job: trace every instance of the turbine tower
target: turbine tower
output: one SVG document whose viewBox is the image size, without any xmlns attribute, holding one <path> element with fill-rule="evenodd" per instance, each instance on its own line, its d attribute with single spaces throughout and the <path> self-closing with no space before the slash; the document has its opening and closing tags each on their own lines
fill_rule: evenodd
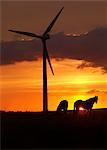
<svg viewBox="0 0 107 150">
<path fill-rule="evenodd" d="M 48 110 L 48 103 L 47 88 L 47 68 L 46 59 L 47 59 L 51 70 L 53 75 L 54 75 L 53 69 L 51 63 L 47 48 L 46 44 L 46 40 L 50 39 L 50 37 L 48 33 L 50 32 L 57 19 L 62 11 L 64 7 L 62 7 L 60 11 L 58 13 L 54 18 L 47 28 L 46 28 L 45 32 L 41 35 L 38 35 L 34 33 L 28 32 L 19 31 L 15 30 L 9 30 L 7 31 L 13 32 L 24 35 L 37 38 L 41 39 L 43 46 L 43 112 L 47 112 Z"/>
</svg>

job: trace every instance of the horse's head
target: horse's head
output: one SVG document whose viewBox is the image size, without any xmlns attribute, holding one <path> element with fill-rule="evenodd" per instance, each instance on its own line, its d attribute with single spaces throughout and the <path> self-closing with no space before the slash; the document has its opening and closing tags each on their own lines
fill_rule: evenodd
<svg viewBox="0 0 107 150">
<path fill-rule="evenodd" d="M 95 96 L 94 98 L 94 102 L 96 102 L 96 104 L 98 100 L 98 96 Z"/>
</svg>

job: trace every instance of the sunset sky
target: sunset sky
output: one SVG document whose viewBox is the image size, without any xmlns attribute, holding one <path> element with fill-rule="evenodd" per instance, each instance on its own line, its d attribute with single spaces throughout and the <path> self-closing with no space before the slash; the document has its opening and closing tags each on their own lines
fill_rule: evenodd
<svg viewBox="0 0 107 150">
<path fill-rule="evenodd" d="M 75 2 L 71 1 L 65 2 L 49 1 L 51 2 L 23 1 L 24 2 L 18 1 L 17 2 L 7 1 L 1 2 L 2 14 L 2 22 L 1 24 L 2 36 L 0 37 L 1 53 L 0 72 L 1 84 L 1 106 L 0 110 L 13 111 L 42 111 L 42 93 L 43 95 L 42 86 L 42 45 L 41 41 L 24 36 L 20 36 L 16 34 L 8 32 L 8 29 L 16 29 L 22 31 L 27 31 L 35 33 L 42 34 L 50 22 L 60 9 L 64 6 L 64 9 L 54 26 L 51 33 L 50 32 L 51 38 L 48 42 L 47 40 L 47 45 L 55 75 L 53 76 L 50 69 L 47 63 L 48 73 L 48 110 L 56 110 L 57 107 L 60 101 L 64 99 L 68 100 L 69 104 L 69 109 L 73 109 L 73 105 L 75 100 L 81 99 L 85 100 L 96 95 L 99 97 L 98 104 L 94 104 L 94 108 L 107 108 L 107 2 L 102 1 L 88 2 L 77 1 Z"/>
</svg>

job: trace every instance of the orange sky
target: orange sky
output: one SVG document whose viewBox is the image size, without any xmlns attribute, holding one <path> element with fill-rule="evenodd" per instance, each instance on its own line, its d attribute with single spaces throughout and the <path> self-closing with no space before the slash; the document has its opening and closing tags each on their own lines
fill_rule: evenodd
<svg viewBox="0 0 107 150">
<path fill-rule="evenodd" d="M 103 74 L 101 68 L 99 67 L 95 68 L 91 67 L 87 67 L 83 69 L 77 69 L 76 67 L 82 63 L 83 61 L 72 60 L 70 59 L 65 59 L 61 61 L 57 61 L 54 59 L 52 59 L 52 62 L 54 70 L 55 76 L 52 75 L 49 66 L 48 67 L 48 109 L 51 110 L 56 110 L 57 106 L 61 100 L 66 99 L 67 99 L 69 103 L 69 108 L 67 109 L 73 109 L 73 104 L 75 100 L 81 99 L 85 100 L 98 94 L 99 98 L 98 104 L 94 104 L 94 108 L 106 108 L 107 106 L 107 99 L 106 101 L 107 93 L 107 73 Z M 0 74 L 1 82 L 1 107 L 0 109 L 8 111 L 10 110 L 17 111 L 42 111 L 42 61 L 40 58 L 38 61 L 26 62 L 17 63 L 14 65 L 5 65 L 0 67 L 1 75 Z"/>
</svg>

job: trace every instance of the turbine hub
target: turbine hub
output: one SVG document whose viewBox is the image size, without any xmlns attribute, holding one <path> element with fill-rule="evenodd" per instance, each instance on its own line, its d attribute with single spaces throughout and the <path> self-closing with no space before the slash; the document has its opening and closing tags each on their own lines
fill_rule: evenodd
<svg viewBox="0 0 107 150">
<path fill-rule="evenodd" d="M 45 40 L 50 39 L 50 38 L 49 34 L 45 34 L 44 36 L 43 34 L 43 39 Z"/>
</svg>

